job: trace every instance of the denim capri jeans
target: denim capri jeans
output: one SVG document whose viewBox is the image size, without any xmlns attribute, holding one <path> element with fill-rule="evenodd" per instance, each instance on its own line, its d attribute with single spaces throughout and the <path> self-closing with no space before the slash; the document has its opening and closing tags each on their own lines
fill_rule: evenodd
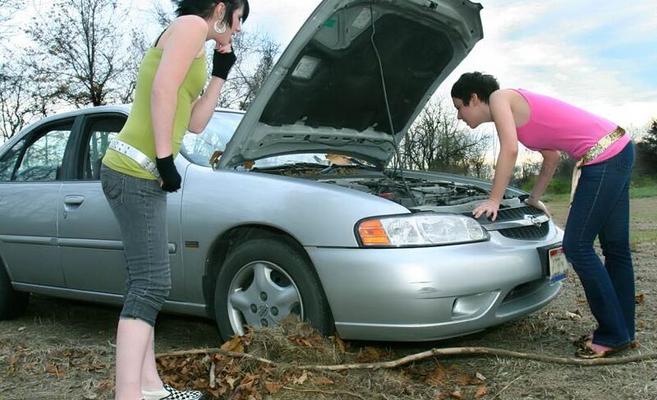
<svg viewBox="0 0 657 400">
<path fill-rule="evenodd" d="M 169 261 L 166 216 L 166 192 L 161 189 L 158 181 L 138 178 L 123 174 L 102 165 L 101 170 L 101 182 L 103 191 L 120 226 L 127 269 L 126 285 L 127 289 L 120 318 L 125 319 L 140 319 L 154 327 L 157 316 L 169 294 L 171 287 L 171 277 Z"/>
</svg>

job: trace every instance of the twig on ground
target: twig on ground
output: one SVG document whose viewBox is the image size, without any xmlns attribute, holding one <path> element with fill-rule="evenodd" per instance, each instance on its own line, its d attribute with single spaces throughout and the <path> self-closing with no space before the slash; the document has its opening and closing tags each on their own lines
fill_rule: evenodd
<svg viewBox="0 0 657 400">
<path fill-rule="evenodd" d="M 500 396 L 500 394 L 510 387 L 512 384 L 522 377 L 522 375 L 520 375 L 508 384 L 498 392 L 497 393 L 491 400 L 494 400 Z"/>
<path fill-rule="evenodd" d="M 310 393 L 318 393 L 335 396 L 336 395 L 346 395 L 354 397 L 365 400 L 365 398 L 358 394 L 350 392 L 344 391 L 327 391 L 316 389 L 299 389 L 287 386 L 283 386 L 283 389 L 299 392 Z"/>
<path fill-rule="evenodd" d="M 394 368 L 417 361 L 433 357 L 466 355 L 471 356 L 477 355 L 524 359 L 549 363 L 584 366 L 615 365 L 657 359 L 657 353 L 650 353 L 619 357 L 592 359 L 581 359 L 570 357 L 562 357 L 512 351 L 503 349 L 484 347 L 454 347 L 452 348 L 434 348 L 430 350 L 410 355 L 393 360 L 380 362 L 325 365 L 302 365 L 287 363 L 280 363 L 246 353 L 233 352 L 215 348 L 185 350 L 159 354 L 156 357 L 187 356 L 197 354 L 218 354 L 230 357 L 248 359 L 271 365 L 297 369 L 338 371 L 360 369 L 369 369 Z"/>
</svg>

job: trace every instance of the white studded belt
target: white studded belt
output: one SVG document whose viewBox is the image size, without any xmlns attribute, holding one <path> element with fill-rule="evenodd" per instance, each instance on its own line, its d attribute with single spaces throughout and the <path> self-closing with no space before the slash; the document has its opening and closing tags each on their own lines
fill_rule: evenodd
<svg viewBox="0 0 657 400">
<path fill-rule="evenodd" d="M 155 163 L 147 156 L 139 150 L 131 145 L 116 139 L 112 139 L 109 144 L 109 148 L 122 154 L 128 157 L 134 161 L 138 164 L 145 170 L 153 175 L 157 178 L 161 177 L 160 176 Z"/>
</svg>

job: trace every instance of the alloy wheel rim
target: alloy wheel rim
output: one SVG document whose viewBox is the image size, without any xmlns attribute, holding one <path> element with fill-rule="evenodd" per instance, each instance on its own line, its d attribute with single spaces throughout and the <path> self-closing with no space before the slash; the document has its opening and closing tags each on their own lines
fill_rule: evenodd
<svg viewBox="0 0 657 400">
<path fill-rule="evenodd" d="M 245 333 L 244 325 L 260 328 L 277 325 L 291 314 L 297 315 L 301 321 L 304 317 L 304 308 L 298 288 L 291 276 L 278 265 L 269 261 L 253 261 L 241 267 L 234 276 L 229 286 L 227 306 L 230 323 L 234 333 L 240 335 Z"/>
</svg>

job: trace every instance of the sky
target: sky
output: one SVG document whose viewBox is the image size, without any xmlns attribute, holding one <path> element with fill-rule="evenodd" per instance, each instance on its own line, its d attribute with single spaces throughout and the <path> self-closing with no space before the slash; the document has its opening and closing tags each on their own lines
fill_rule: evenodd
<svg viewBox="0 0 657 400">
<path fill-rule="evenodd" d="M 623 126 L 645 127 L 652 118 L 657 118 L 657 18 L 657 3 L 653 0 L 638 0 L 629 2 L 625 0 L 480 0 L 483 7 L 481 14 L 484 37 L 460 65 L 438 89 L 436 96 L 448 97 L 451 86 L 463 72 L 477 70 L 492 74 L 498 78 L 502 87 L 519 87 L 554 96 L 605 117 Z M 317 0 L 250 0 L 251 14 L 243 29 L 267 33 L 284 47 L 319 3 Z"/>
<path fill-rule="evenodd" d="M 657 114 L 657 4 L 654 0 L 549 0 L 480 0 L 484 37 L 466 58 L 437 90 L 436 97 L 448 98 L 451 86 L 463 72 L 478 70 L 496 76 L 502 87 L 519 87 L 554 96 L 607 118 L 625 127 L 643 129 Z M 320 1 L 316 0 L 250 0 L 251 12 L 243 30 L 267 34 L 284 48 Z M 119 0 L 134 9 L 136 17 L 153 36 L 157 36 L 159 29 L 152 19 L 151 9 L 153 2 L 159 2 L 166 8 L 171 9 L 171 0 Z M 33 9 L 43 9 L 53 0 L 28 0 Z"/>
</svg>

